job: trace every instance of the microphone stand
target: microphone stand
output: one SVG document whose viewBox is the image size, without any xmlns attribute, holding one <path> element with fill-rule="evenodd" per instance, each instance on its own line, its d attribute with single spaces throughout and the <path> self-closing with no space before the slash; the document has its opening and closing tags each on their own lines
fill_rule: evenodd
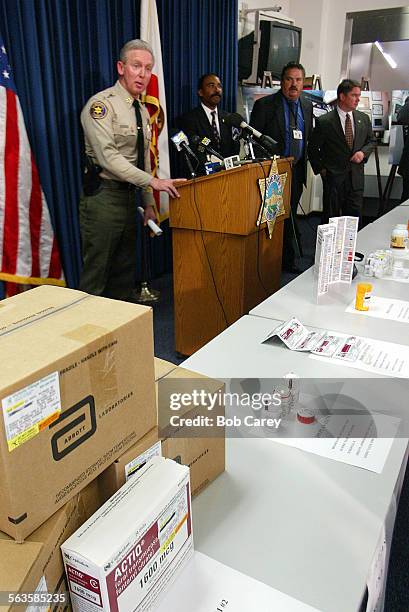
<svg viewBox="0 0 409 612">
<path fill-rule="evenodd" d="M 254 150 L 252 145 L 253 141 L 249 132 L 248 132 L 243 136 L 242 137 L 244 141 L 244 147 L 246 155 L 246 158 L 252 160 L 250 161 L 255 161 L 255 157 Z"/>
<path fill-rule="evenodd" d="M 196 174 L 194 170 L 189 156 L 187 152 L 185 151 L 183 151 L 185 159 L 186 162 L 192 179 L 196 178 Z"/>
<path fill-rule="evenodd" d="M 253 147 L 250 145 L 255 145 L 261 149 L 266 155 L 265 159 L 273 159 L 274 155 L 263 146 L 252 134 L 248 132 L 245 136 L 244 139 L 247 141 L 249 148 L 251 152 L 251 158 L 254 162 L 256 159 L 254 154 Z"/>
</svg>

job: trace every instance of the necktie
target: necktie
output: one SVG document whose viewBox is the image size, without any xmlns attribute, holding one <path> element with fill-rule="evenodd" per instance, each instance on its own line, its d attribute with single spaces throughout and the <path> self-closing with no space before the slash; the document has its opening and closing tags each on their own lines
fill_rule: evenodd
<svg viewBox="0 0 409 612">
<path fill-rule="evenodd" d="M 353 134 L 351 117 L 350 117 L 349 113 L 346 114 L 345 125 L 345 138 L 348 146 L 352 151 L 353 145 L 353 141 L 354 139 Z"/>
<path fill-rule="evenodd" d="M 294 157 L 294 163 L 298 161 L 301 156 L 300 147 L 301 141 L 294 138 L 294 130 L 298 130 L 298 111 L 296 103 L 293 100 L 288 102 L 289 107 L 290 137 L 290 156 Z"/>
<path fill-rule="evenodd" d="M 143 125 L 141 113 L 138 101 L 134 99 L 133 105 L 135 110 L 137 130 L 137 167 L 142 170 L 145 170 L 145 162 L 144 155 L 145 157 L 144 146 L 144 142 Z"/>
<path fill-rule="evenodd" d="M 220 150 L 220 146 L 221 142 L 219 133 L 217 128 L 216 119 L 216 111 L 211 111 L 212 121 L 211 126 L 212 128 L 214 144 L 216 149 Z"/>
</svg>

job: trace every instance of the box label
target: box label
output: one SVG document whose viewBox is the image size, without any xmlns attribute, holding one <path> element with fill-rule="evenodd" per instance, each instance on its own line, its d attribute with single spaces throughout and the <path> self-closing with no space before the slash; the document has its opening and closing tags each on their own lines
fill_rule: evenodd
<svg viewBox="0 0 409 612">
<path fill-rule="evenodd" d="M 58 371 L 54 372 L 6 397 L 2 401 L 2 408 L 9 453 L 36 435 L 59 417 L 61 410 L 61 403 Z"/>
<path fill-rule="evenodd" d="M 158 456 L 161 457 L 162 455 L 161 445 L 161 441 L 158 442 L 134 459 L 125 465 L 125 479 L 126 481 L 132 476 L 136 473 L 147 463 L 153 458 Z"/>
<path fill-rule="evenodd" d="M 66 565 L 67 575 L 71 596 L 75 605 L 76 596 L 93 604 L 102 609 L 102 604 L 100 584 L 99 580 L 69 565 Z M 94 609 L 92 605 L 90 609 Z M 80 607 L 83 604 L 79 604 Z"/>
<path fill-rule="evenodd" d="M 168 566 L 174 565 L 191 534 L 189 492 L 188 487 L 182 487 L 167 506 L 158 518 L 134 546 L 127 555 L 123 556 L 121 560 L 106 577 L 106 582 L 109 599 L 109 608 L 111 612 L 119 612 L 131 609 L 139 611 L 145 609 L 142 603 Z"/>
</svg>

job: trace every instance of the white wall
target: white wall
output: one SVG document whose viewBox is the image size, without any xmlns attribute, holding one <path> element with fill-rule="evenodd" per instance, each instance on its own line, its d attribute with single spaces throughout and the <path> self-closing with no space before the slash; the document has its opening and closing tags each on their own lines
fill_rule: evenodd
<svg viewBox="0 0 409 612">
<path fill-rule="evenodd" d="M 290 16 L 295 20 L 295 24 L 303 29 L 301 60 L 306 69 L 307 75 L 315 73 L 321 75 L 324 90 L 337 88 L 340 78 L 342 56 L 345 28 L 346 14 L 359 11 L 393 8 L 405 6 L 405 0 L 333 0 L 278 0 L 274 2 L 267 0 L 248 0 L 244 3 L 248 8 L 271 7 L 277 4 L 283 7 L 281 12 Z M 250 32 L 254 23 L 248 15 L 244 33 Z M 239 35 L 243 34 L 243 23 L 239 23 Z M 239 0 L 239 8 L 244 4 Z M 380 89 L 386 89 L 384 87 L 376 86 Z"/>
<path fill-rule="evenodd" d="M 381 89 L 389 91 L 409 86 L 409 41 L 395 41 L 397 42 L 381 43 L 385 52 L 390 54 L 392 58 L 397 62 L 397 69 L 392 69 L 386 61 L 378 49 L 374 48 L 372 55 L 371 68 L 371 89 Z"/>
<path fill-rule="evenodd" d="M 324 89 L 335 89 L 340 79 L 342 52 L 345 29 L 346 14 L 352 12 L 400 7 L 406 4 L 403 0 L 359 0 L 321 0 L 290 0 L 289 14 L 294 18 L 296 24 L 303 28 L 303 45 L 308 45 L 302 52 L 302 58 L 306 63 L 307 73 L 321 73 Z M 317 19 L 320 25 L 317 25 Z"/>
<path fill-rule="evenodd" d="M 349 77 L 360 82 L 362 77 L 366 77 L 370 78 L 370 85 L 373 90 L 381 89 L 384 87 L 378 87 L 372 83 L 371 74 L 371 64 L 373 49 L 373 43 L 364 43 L 362 44 L 356 44 L 352 45 L 350 61 Z"/>
</svg>

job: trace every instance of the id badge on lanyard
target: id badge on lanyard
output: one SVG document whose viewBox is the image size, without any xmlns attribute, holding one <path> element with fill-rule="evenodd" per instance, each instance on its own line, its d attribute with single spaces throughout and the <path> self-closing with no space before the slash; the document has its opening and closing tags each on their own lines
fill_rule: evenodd
<svg viewBox="0 0 409 612">
<path fill-rule="evenodd" d="M 292 130 L 293 134 L 293 138 L 296 140 L 302 140 L 303 138 L 302 131 L 298 129 L 294 129 Z"/>
</svg>

